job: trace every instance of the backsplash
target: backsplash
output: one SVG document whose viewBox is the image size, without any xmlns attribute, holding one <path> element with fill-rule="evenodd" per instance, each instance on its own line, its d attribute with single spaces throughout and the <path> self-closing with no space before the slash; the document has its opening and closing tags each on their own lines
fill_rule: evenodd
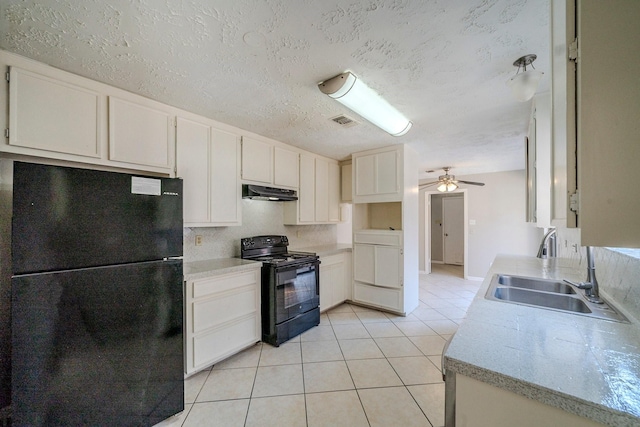
<svg viewBox="0 0 640 427">
<path fill-rule="evenodd" d="M 242 226 L 232 227 L 183 228 L 184 242 L 184 258 L 187 262 L 218 258 L 240 257 L 240 238 L 270 234 L 279 235 L 285 235 L 289 238 L 290 247 L 295 249 L 318 245 L 333 244 L 337 242 L 337 230 L 336 225 L 311 225 L 295 226 L 283 225 L 283 203 L 243 199 L 242 204 Z M 202 245 L 195 246 L 195 235 L 202 235 Z"/>
<path fill-rule="evenodd" d="M 613 301 L 617 306 L 621 306 L 637 319 L 640 320 L 640 259 L 635 257 L 606 248 L 594 247 L 596 275 L 600 287 Z M 586 247 L 581 246 L 579 229 L 558 228 L 558 257 L 570 259 L 574 267 L 584 272 L 585 280 L 587 272 Z"/>
</svg>

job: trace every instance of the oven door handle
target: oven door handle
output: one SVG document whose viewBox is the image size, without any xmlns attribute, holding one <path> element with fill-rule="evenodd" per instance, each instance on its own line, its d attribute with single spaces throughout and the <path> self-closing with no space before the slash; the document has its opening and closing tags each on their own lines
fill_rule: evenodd
<svg viewBox="0 0 640 427">
<path fill-rule="evenodd" d="M 299 271 L 304 274 L 305 272 L 317 269 L 317 268 L 321 261 L 317 260 L 315 261 L 306 263 L 280 267 L 275 268 L 276 273 L 285 273 L 289 271 Z M 300 270 L 305 270 L 301 271 Z"/>
</svg>

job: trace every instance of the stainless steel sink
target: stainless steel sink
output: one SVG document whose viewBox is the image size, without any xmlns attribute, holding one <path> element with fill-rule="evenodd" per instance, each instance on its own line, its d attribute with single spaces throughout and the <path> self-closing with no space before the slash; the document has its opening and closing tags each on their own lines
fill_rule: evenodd
<svg viewBox="0 0 640 427">
<path fill-rule="evenodd" d="M 566 311 L 585 313 L 592 313 L 588 306 L 581 300 L 567 295 L 544 292 L 531 291 L 517 288 L 503 287 L 499 287 L 495 289 L 494 296 L 498 299 L 507 301 L 556 309 Z"/>
<path fill-rule="evenodd" d="M 597 318 L 624 322 L 628 322 L 626 317 L 605 301 L 603 304 L 592 303 L 583 295 L 581 290 L 568 283 L 556 280 L 542 279 L 532 277 L 495 274 L 485 295 L 486 299 L 547 309 L 588 316 Z"/>
<path fill-rule="evenodd" d="M 564 294 L 574 294 L 576 293 L 572 286 L 565 282 L 548 279 L 541 279 L 528 277 L 507 275 L 498 275 L 498 281 L 501 285 L 540 291 L 550 292 Z"/>
</svg>

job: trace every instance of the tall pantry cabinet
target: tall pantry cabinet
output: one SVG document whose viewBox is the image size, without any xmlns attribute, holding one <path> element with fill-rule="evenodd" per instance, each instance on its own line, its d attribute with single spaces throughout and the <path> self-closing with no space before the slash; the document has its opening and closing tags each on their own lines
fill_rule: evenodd
<svg viewBox="0 0 640 427">
<path fill-rule="evenodd" d="M 418 304 L 418 156 L 414 150 L 405 145 L 401 145 L 355 153 L 352 155 L 353 191 L 353 302 L 404 315 L 414 310 Z"/>
</svg>

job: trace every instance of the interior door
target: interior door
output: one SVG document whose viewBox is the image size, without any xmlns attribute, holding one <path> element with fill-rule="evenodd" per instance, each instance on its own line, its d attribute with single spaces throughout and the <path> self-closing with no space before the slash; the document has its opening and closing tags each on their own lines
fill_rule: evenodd
<svg viewBox="0 0 640 427">
<path fill-rule="evenodd" d="M 464 201 L 463 197 L 445 197 L 443 201 L 444 257 L 444 264 L 450 264 L 463 265 L 464 261 Z"/>
</svg>

